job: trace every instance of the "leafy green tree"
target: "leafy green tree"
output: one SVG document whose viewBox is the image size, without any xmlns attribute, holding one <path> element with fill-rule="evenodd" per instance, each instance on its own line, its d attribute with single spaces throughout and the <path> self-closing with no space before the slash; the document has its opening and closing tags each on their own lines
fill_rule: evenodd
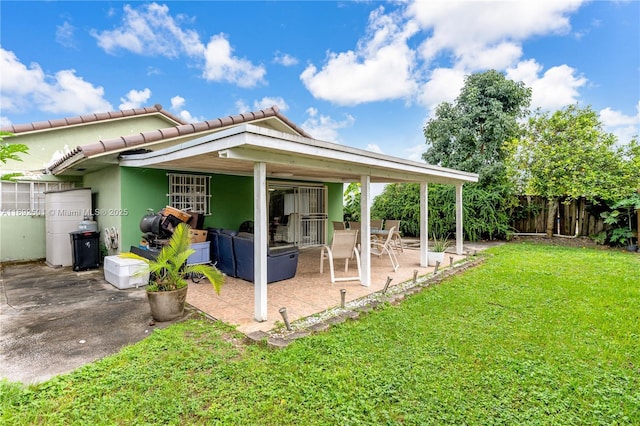
<svg viewBox="0 0 640 426">
<path fill-rule="evenodd" d="M 454 104 L 442 103 L 437 107 L 435 117 L 427 122 L 424 131 L 428 147 L 422 158 L 428 163 L 480 174 L 482 180 L 494 181 L 503 177 L 504 163 L 507 153 L 503 148 L 505 142 L 517 136 L 519 131 L 518 120 L 527 115 L 531 97 L 531 89 L 525 87 L 522 82 L 514 82 L 495 70 L 474 74 L 466 77 L 464 86 Z"/>
<path fill-rule="evenodd" d="M 550 207 L 548 212 L 546 233 L 548 237 L 552 237 L 554 221 L 560 198 L 570 201 L 582 197 L 596 203 L 600 200 L 618 200 L 633 194 L 640 186 L 640 175 L 638 171 L 639 149 L 636 140 L 625 146 L 617 145 L 617 139 L 613 134 L 605 132 L 597 115 L 590 107 L 581 108 L 576 105 L 570 105 L 552 114 L 539 111 L 529 119 L 522 137 L 511 141 L 508 148 L 512 155 L 508 173 L 525 194 L 542 196 L 548 199 Z"/>
<path fill-rule="evenodd" d="M 11 144 L 4 141 L 5 138 L 13 136 L 13 134 L 8 132 L 0 131 L 0 163 L 5 164 L 10 160 L 19 161 L 23 161 L 18 154 L 26 154 L 28 151 L 28 147 L 23 144 Z M 0 174 L 0 180 L 13 180 L 17 177 L 22 175 L 19 173 L 11 173 L 9 174 Z"/>
<path fill-rule="evenodd" d="M 463 193 L 463 209 L 465 238 L 474 241 L 483 238 L 493 239 L 505 235 L 508 231 L 508 212 L 496 210 L 502 205 L 501 193 L 487 190 L 478 185 L 468 185 Z M 371 216 L 401 220 L 401 230 L 405 235 L 418 236 L 420 229 L 420 219 L 419 198 L 420 184 L 390 184 L 385 187 L 382 193 L 375 198 L 371 210 Z M 429 208 L 428 223 L 430 234 L 441 238 L 455 233 L 455 188 L 450 185 L 429 185 Z"/>
<path fill-rule="evenodd" d="M 519 120 L 527 116 L 532 92 L 521 82 L 515 82 L 494 70 L 467 76 L 464 87 L 454 103 L 442 103 L 437 107 L 435 117 L 427 122 L 424 133 L 428 147 L 422 158 L 429 163 L 479 174 L 479 182 L 475 184 L 466 184 L 463 194 L 464 207 L 465 237 L 474 240 L 481 238 L 498 238 L 504 236 L 509 229 L 509 213 L 515 202 L 513 186 L 507 178 L 505 163 L 509 153 L 505 148 L 505 142 L 517 137 L 520 131 Z M 429 191 L 429 206 L 430 224 L 445 233 L 454 231 L 455 214 L 454 190 L 451 186 L 431 185 Z M 441 219 L 442 223 L 432 223 L 431 217 Z M 446 226 L 445 220 L 451 221 Z"/>
<path fill-rule="evenodd" d="M 400 231 L 405 235 L 409 235 L 414 236 L 419 235 L 420 225 L 420 185 L 412 183 L 408 184 L 401 184 L 395 183 L 386 185 L 381 194 L 375 197 L 371 209 L 371 216 L 384 219 L 396 219 L 401 220 L 400 225 Z"/>
<path fill-rule="evenodd" d="M 344 206 L 343 210 L 344 214 L 344 221 L 360 221 L 361 193 L 361 187 L 360 183 L 353 182 L 349 184 L 344 192 L 343 197 Z"/>
</svg>

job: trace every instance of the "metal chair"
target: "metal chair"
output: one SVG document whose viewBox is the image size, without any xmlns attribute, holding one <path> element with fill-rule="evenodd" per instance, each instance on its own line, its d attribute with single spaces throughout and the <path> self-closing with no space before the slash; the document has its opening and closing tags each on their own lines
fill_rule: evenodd
<svg viewBox="0 0 640 426">
<path fill-rule="evenodd" d="M 394 250 L 392 241 L 394 233 L 396 228 L 392 227 L 389 231 L 386 239 L 384 243 L 376 241 L 371 241 L 371 254 L 380 257 L 386 252 L 390 259 L 394 272 L 399 268 L 399 263 Z"/>
<path fill-rule="evenodd" d="M 403 244 L 400 232 L 400 220 L 393 220 L 387 219 L 384 223 L 384 230 L 389 230 L 392 235 L 393 247 L 397 252 L 403 252 Z M 393 234 L 390 230 L 395 227 Z"/>
<path fill-rule="evenodd" d="M 321 248 L 320 273 L 323 273 L 324 260 L 328 258 L 332 284 L 338 281 L 361 281 L 361 266 L 360 255 L 357 249 L 357 245 L 358 231 L 352 230 L 338 230 L 334 232 L 331 246 L 325 245 Z M 355 256 L 358 272 L 358 276 L 343 277 L 335 278 L 334 264 L 335 260 L 345 260 L 345 272 L 348 272 L 349 260 Z"/>
</svg>

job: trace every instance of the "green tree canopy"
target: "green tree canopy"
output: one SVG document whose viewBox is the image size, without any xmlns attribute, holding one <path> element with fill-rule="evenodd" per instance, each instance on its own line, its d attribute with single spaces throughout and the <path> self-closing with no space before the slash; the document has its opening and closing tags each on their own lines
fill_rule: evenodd
<svg viewBox="0 0 640 426">
<path fill-rule="evenodd" d="M 509 228 L 509 210 L 515 201 L 511 185 L 507 178 L 505 162 L 509 153 L 505 148 L 505 142 L 517 137 L 520 131 L 519 121 L 527 115 L 532 91 L 521 82 L 514 82 L 495 70 L 474 74 L 466 77 L 464 86 L 454 103 L 442 103 L 437 107 L 435 117 L 429 120 L 424 128 L 427 150 L 422 157 L 428 163 L 480 174 L 479 182 L 475 184 L 465 184 L 464 195 L 464 204 L 465 237 L 471 239 L 504 237 Z M 429 191 L 429 223 L 442 233 L 455 229 L 455 201 L 453 187 L 432 184 Z M 434 222 L 432 218 L 441 219 Z"/>
<path fill-rule="evenodd" d="M 18 154 L 26 154 L 28 151 L 28 147 L 23 144 L 11 144 L 4 141 L 4 139 L 8 137 L 13 136 L 13 134 L 8 132 L 0 131 L 0 163 L 5 164 L 10 160 L 17 161 L 23 161 Z M 0 173 L 0 180 L 12 180 L 22 175 L 20 173 L 16 173 L 4 174 Z"/>
<path fill-rule="evenodd" d="M 581 108 L 576 105 L 571 105 L 552 114 L 539 111 L 528 121 L 522 137 L 511 141 L 508 148 L 512 155 L 508 169 L 510 177 L 525 194 L 542 196 L 548 199 L 552 207 L 549 211 L 547 234 L 551 236 L 557 204 L 560 197 L 570 200 L 582 197 L 592 201 L 621 199 L 635 192 L 640 186 L 640 175 L 638 171 L 639 149 L 636 140 L 624 146 L 617 145 L 617 139 L 613 134 L 605 132 L 597 114 L 589 107 Z"/>
<path fill-rule="evenodd" d="M 428 147 L 422 158 L 428 163 L 480 174 L 481 180 L 489 179 L 493 180 L 495 174 L 502 175 L 506 153 L 503 147 L 505 142 L 517 136 L 519 131 L 518 120 L 527 115 L 531 97 L 531 90 L 522 83 L 509 80 L 502 74 L 494 70 L 473 74 L 466 77 L 464 86 L 455 103 L 442 103 L 437 107 L 435 117 L 427 122 L 424 133 Z"/>
</svg>

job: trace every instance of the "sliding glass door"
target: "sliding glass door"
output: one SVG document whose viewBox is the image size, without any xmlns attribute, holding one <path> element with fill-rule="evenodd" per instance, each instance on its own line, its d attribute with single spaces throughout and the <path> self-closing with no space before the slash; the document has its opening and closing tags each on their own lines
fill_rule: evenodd
<svg viewBox="0 0 640 426">
<path fill-rule="evenodd" d="M 295 245 L 301 247 L 315 246 L 324 244 L 326 240 L 327 226 L 327 188 L 322 185 L 314 185 L 277 182 L 279 183 L 269 183 L 269 204 L 270 238 L 272 245 Z"/>
</svg>

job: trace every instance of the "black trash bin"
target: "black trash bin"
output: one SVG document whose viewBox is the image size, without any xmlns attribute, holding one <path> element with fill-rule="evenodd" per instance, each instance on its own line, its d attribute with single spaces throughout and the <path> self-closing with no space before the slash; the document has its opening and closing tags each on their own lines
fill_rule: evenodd
<svg viewBox="0 0 640 426">
<path fill-rule="evenodd" d="M 75 271 L 85 270 L 95 268 L 99 268 L 100 264 L 100 236 L 99 232 L 89 231 L 75 231 L 70 233 L 70 237 L 72 246 L 72 260 L 74 272 Z"/>
</svg>

